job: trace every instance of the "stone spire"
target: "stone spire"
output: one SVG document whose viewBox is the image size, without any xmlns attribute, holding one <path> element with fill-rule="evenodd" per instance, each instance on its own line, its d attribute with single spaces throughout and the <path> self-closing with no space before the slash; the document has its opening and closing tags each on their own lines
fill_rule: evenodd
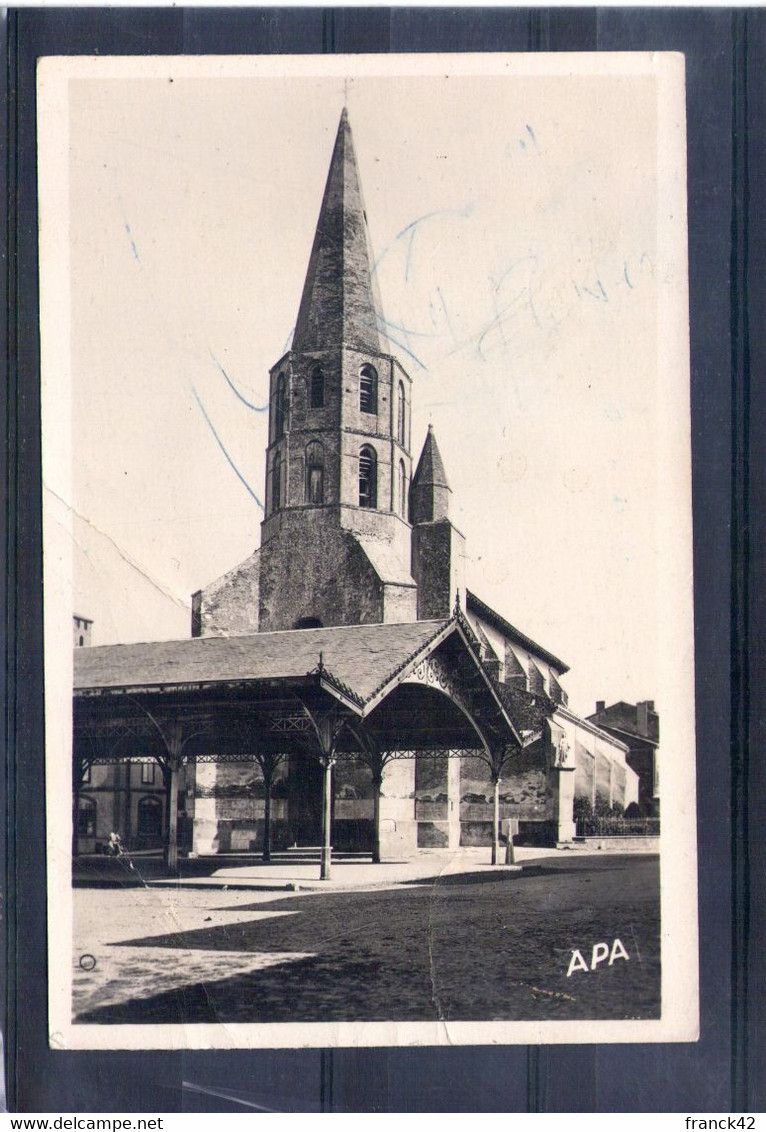
<svg viewBox="0 0 766 1132">
<path fill-rule="evenodd" d="M 440 521 L 449 517 L 449 497 L 451 490 L 448 485 L 443 463 L 434 434 L 432 425 L 429 425 L 426 440 L 411 485 L 411 524 Z"/>
<path fill-rule="evenodd" d="M 293 353 L 316 351 L 343 344 L 379 353 L 381 344 L 377 321 L 380 305 L 372 272 L 372 259 L 365 212 L 348 115 L 344 107 L 340 120 L 300 305 L 292 346 Z"/>
</svg>

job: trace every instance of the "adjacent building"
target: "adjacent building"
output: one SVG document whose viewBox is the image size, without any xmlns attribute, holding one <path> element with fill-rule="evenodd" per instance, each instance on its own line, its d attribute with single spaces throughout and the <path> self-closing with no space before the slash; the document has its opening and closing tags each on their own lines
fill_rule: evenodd
<svg viewBox="0 0 766 1132">
<path fill-rule="evenodd" d="M 652 699 L 632 704 L 620 701 L 607 707 L 604 700 L 596 702 L 596 712 L 588 718 L 599 730 L 616 738 L 627 746 L 627 760 L 629 767 L 637 774 L 639 787 L 638 803 L 642 816 L 660 817 L 659 740 L 659 717 Z"/>
</svg>

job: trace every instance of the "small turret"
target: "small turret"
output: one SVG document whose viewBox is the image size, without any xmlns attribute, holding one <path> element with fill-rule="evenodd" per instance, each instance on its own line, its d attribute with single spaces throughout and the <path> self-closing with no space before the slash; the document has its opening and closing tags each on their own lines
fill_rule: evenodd
<svg viewBox="0 0 766 1132">
<path fill-rule="evenodd" d="M 412 574 L 418 586 L 417 599 L 418 619 L 450 618 L 457 591 L 463 588 L 463 567 L 465 554 L 464 537 L 453 525 L 449 517 L 449 504 L 451 492 L 432 426 L 430 426 L 410 489 L 410 519 L 412 526 Z"/>
<path fill-rule="evenodd" d="M 430 522 L 435 522 L 449 518 L 449 498 L 451 491 L 448 485 L 443 463 L 434 434 L 432 425 L 429 425 L 427 435 L 417 467 L 412 480 L 410 496 L 410 518 L 413 525 Z"/>
</svg>

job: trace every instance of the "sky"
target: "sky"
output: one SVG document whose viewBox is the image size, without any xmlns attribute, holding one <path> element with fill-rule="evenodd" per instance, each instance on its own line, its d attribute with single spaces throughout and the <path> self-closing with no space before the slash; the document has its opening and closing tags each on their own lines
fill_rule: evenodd
<svg viewBox="0 0 766 1132">
<path fill-rule="evenodd" d="M 43 323 L 44 439 L 70 433 L 70 460 L 44 466 L 48 519 L 67 526 L 72 572 L 72 611 L 93 619 L 96 644 L 189 636 L 190 596 L 241 561 L 260 543 L 269 368 L 289 346 L 341 108 L 348 106 L 391 348 L 413 378 L 413 458 L 432 422 L 453 493 L 451 517 L 467 538 L 469 587 L 513 624 L 571 666 L 564 683 L 576 711 L 593 712 L 595 700 L 662 700 L 663 609 L 667 606 L 667 530 L 683 527 L 689 455 L 688 418 L 668 419 L 668 404 L 685 406 L 689 373 L 667 366 L 665 339 L 685 328 L 667 314 L 685 283 L 662 240 L 670 222 L 658 172 L 665 108 L 649 56 L 628 67 L 600 56 L 598 65 L 566 67 L 566 56 L 537 71 L 510 63 L 489 75 L 463 57 L 460 67 L 429 65 L 426 75 L 410 60 L 395 74 L 368 74 L 360 60 L 303 60 L 302 67 L 215 61 L 155 60 L 118 73 L 104 60 L 87 61 L 68 79 L 62 178 L 51 178 L 50 203 L 43 210 L 43 246 L 57 250 L 57 270 L 43 268 L 43 298 L 57 314 Z"/>
</svg>

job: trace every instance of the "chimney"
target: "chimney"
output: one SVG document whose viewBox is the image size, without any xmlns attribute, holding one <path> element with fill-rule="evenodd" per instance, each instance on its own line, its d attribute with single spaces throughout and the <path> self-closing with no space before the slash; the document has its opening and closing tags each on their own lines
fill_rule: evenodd
<svg viewBox="0 0 766 1132">
<path fill-rule="evenodd" d="M 596 713 L 602 713 L 605 709 L 605 701 L 596 701 L 596 708 L 595 706 Z"/>
<path fill-rule="evenodd" d="M 642 701 L 637 704 L 637 731 L 642 735 L 649 735 L 649 730 L 648 717 L 649 711 L 653 709 L 653 701 Z"/>
</svg>

